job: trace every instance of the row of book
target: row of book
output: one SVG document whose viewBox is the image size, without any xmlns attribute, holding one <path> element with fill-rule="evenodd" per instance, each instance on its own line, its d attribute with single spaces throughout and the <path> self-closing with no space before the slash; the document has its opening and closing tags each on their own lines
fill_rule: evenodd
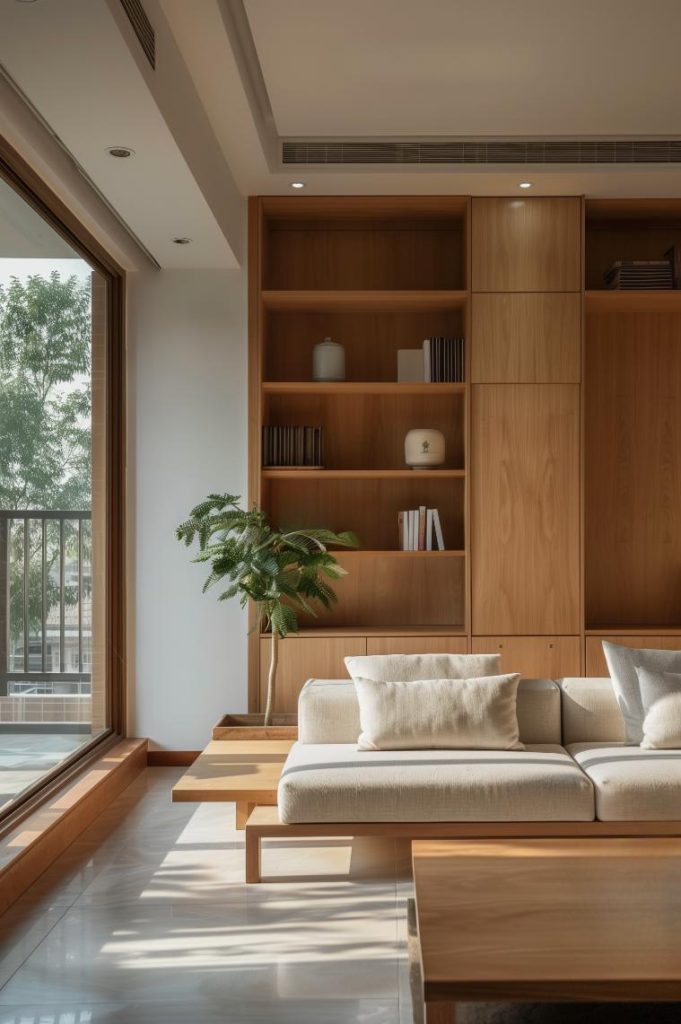
<svg viewBox="0 0 681 1024">
<path fill-rule="evenodd" d="M 621 260 L 614 262 L 605 274 L 605 280 L 607 288 L 621 290 L 669 290 L 674 288 L 674 268 L 671 259 L 662 260 Z"/>
<path fill-rule="evenodd" d="M 324 443 L 324 431 L 322 426 L 266 426 L 262 429 L 263 465 L 267 468 L 283 467 L 318 468 L 323 467 Z"/>
<path fill-rule="evenodd" d="M 423 340 L 424 372 L 424 382 L 437 383 L 465 382 L 464 338 L 434 337 Z"/>
<path fill-rule="evenodd" d="M 418 551 L 445 550 L 443 534 L 438 510 L 421 506 L 417 509 L 398 512 L 398 545 L 400 550 L 407 551 Z"/>
</svg>

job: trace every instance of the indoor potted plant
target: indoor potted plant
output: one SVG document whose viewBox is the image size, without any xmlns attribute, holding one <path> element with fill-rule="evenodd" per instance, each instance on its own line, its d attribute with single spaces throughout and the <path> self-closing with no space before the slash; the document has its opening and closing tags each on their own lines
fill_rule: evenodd
<svg viewBox="0 0 681 1024">
<path fill-rule="evenodd" d="M 298 631 L 298 612 L 316 615 L 315 604 L 328 609 L 338 598 L 327 580 L 340 579 L 347 572 L 327 549 L 329 545 L 356 548 L 359 542 L 351 532 L 336 533 L 322 528 L 315 528 L 281 531 L 271 525 L 265 512 L 254 506 L 249 512 L 239 506 L 240 497 L 227 494 L 211 494 L 191 511 L 190 518 L 177 527 L 176 536 L 189 547 L 198 538 L 199 550 L 193 561 L 209 563 L 210 573 L 203 586 L 203 592 L 220 583 L 228 583 L 219 596 L 220 601 L 238 597 L 242 608 L 251 600 L 257 611 L 257 628 L 270 632 L 271 652 L 265 715 L 225 716 L 227 725 L 271 728 L 273 724 L 279 639 Z"/>
</svg>

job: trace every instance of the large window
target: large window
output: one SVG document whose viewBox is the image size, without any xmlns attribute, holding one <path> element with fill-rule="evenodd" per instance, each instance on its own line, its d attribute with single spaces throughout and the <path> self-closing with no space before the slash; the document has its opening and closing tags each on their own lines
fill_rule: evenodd
<svg viewBox="0 0 681 1024">
<path fill-rule="evenodd" d="M 21 192 L 0 177 L 0 814 L 5 813 L 119 725 L 112 695 L 112 651 L 120 659 L 122 643 L 112 635 L 112 623 L 123 621 L 111 588 L 115 560 L 120 566 L 120 524 L 116 523 L 117 503 L 111 499 L 119 484 L 111 453 L 119 449 L 111 435 L 119 420 L 110 407 L 117 397 L 109 376 L 116 371 L 112 310 L 116 281 L 59 222 L 49 223 L 39 211 L 43 198 Z"/>
</svg>

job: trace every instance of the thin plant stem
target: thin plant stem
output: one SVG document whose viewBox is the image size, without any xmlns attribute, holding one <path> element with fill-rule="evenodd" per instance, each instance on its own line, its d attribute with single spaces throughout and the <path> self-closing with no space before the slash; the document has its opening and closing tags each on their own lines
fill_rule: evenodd
<svg viewBox="0 0 681 1024">
<path fill-rule="evenodd" d="M 271 653 L 268 680 L 267 700 L 264 721 L 264 726 L 270 726 L 272 723 L 275 695 L 275 685 L 278 662 L 278 649 L 279 635 L 274 629 L 271 634 Z"/>
</svg>

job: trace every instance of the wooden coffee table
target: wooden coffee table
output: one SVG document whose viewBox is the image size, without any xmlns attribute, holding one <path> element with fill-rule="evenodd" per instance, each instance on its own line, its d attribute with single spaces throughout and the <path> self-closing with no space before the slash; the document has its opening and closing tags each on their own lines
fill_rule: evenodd
<svg viewBox="0 0 681 1024">
<path fill-rule="evenodd" d="M 456 1002 L 681 1001 L 681 841 L 672 838 L 599 840 L 415 841 L 412 846 L 417 918 L 426 1024 L 452 1024 Z"/>
</svg>

